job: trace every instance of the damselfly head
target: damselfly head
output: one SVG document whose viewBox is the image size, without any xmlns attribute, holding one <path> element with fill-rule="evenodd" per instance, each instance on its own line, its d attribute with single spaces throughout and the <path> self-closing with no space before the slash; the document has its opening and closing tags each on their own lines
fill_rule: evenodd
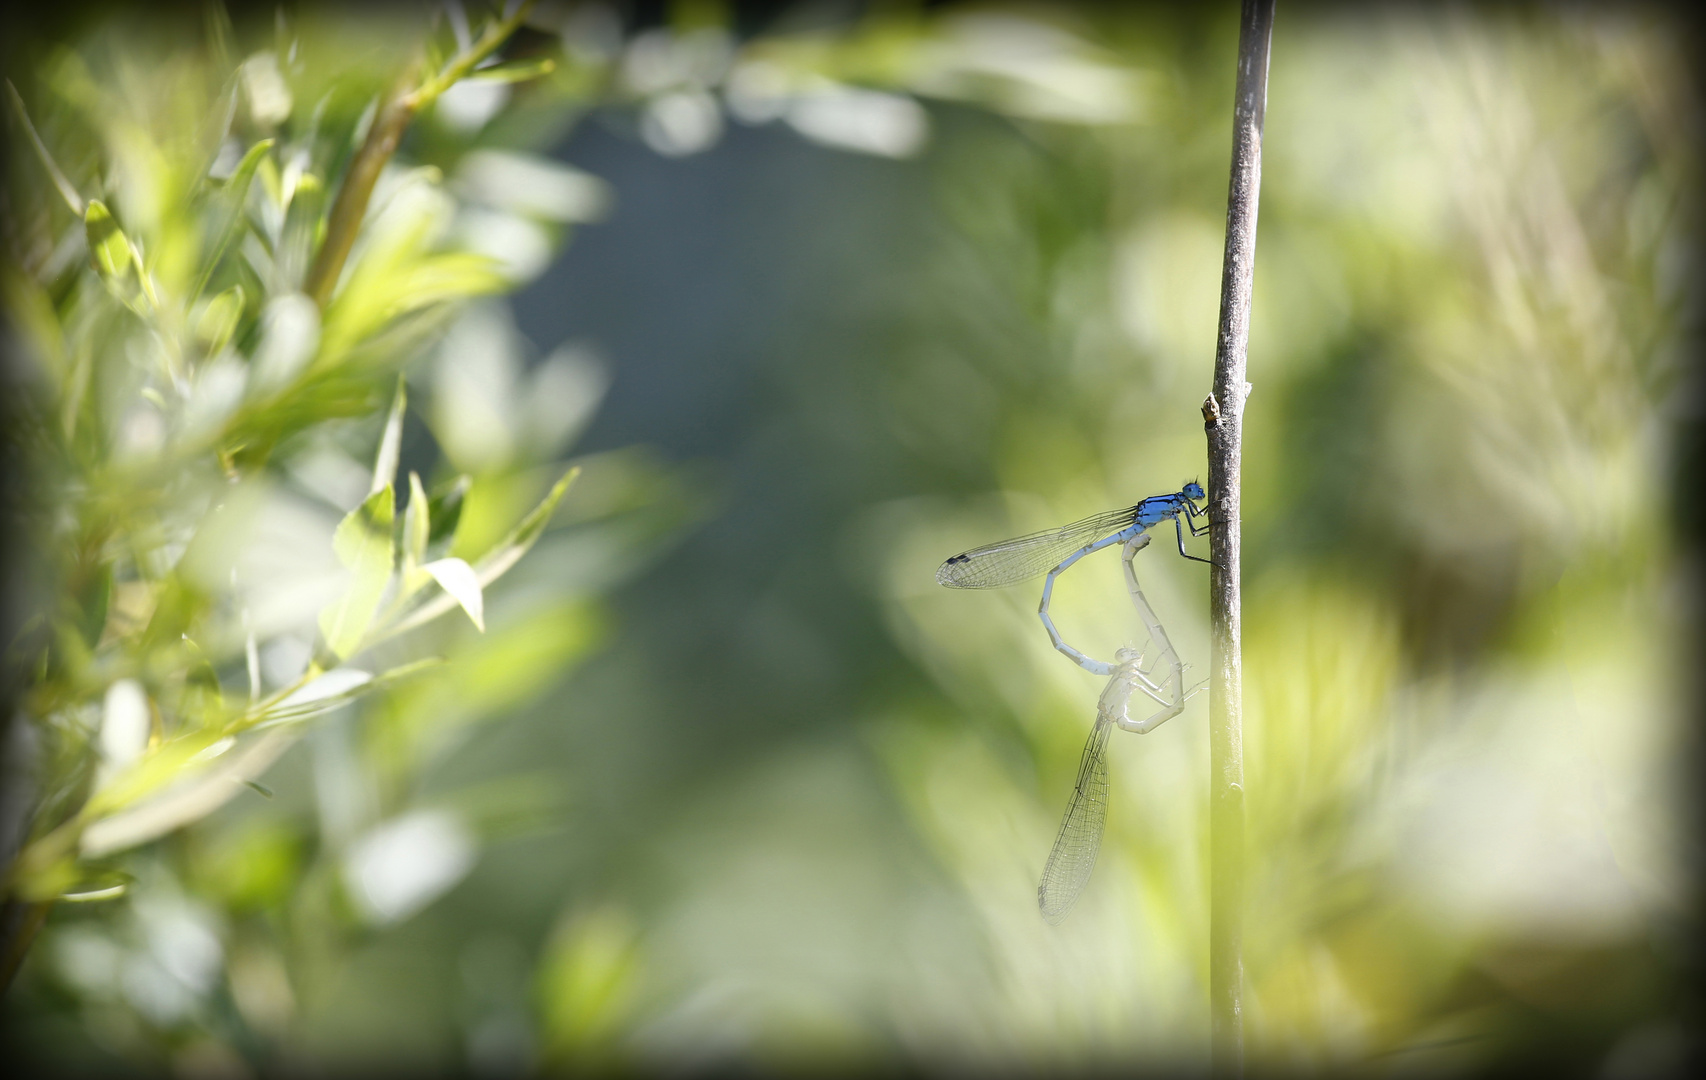
<svg viewBox="0 0 1706 1080">
<path fill-rule="evenodd" d="M 1196 480 L 1185 483 L 1181 493 L 1187 498 L 1193 501 L 1199 501 L 1206 498 L 1206 494 L 1204 490 Z"/>
</svg>

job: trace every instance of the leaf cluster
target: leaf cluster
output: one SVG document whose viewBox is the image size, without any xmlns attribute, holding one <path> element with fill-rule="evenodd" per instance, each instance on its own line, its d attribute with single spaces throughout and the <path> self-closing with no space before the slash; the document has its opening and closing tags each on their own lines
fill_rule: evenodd
<svg viewBox="0 0 1706 1080">
<path fill-rule="evenodd" d="M 399 374 L 465 302 L 515 284 L 492 255 L 466 249 L 451 227 L 461 205 L 438 168 L 402 169 L 373 137 L 376 119 L 398 92 L 423 108 L 468 75 L 514 82 L 549 72 L 549 59 L 509 65 L 494 55 L 531 5 L 488 14 L 449 51 L 434 34 L 415 42 L 356 32 L 343 41 L 285 24 L 241 50 L 238 31 L 216 10 L 197 45 L 130 39 L 116 29 L 50 55 L 24 88 L 5 88 L 20 169 L 5 209 L 4 298 L 26 368 L 21 444 L 41 487 L 30 537 L 46 556 L 44 600 L 6 648 L 5 664 L 28 687 L 22 712 L 37 747 L 24 845 L 5 871 L 5 891 L 31 903 L 84 894 L 111 875 L 103 860 L 206 815 L 273 763 L 306 721 L 409 675 L 434 659 L 364 653 L 457 607 L 484 630 L 484 590 L 538 540 L 576 471 L 565 474 L 521 521 L 473 558 L 450 554 L 472 479 L 453 475 L 429 488 L 414 471 L 398 477 L 407 393 Z M 331 583 L 260 581 L 246 550 L 268 539 L 284 475 L 343 421 L 375 415 L 391 397 L 368 492 L 324 541 Z M 294 676 L 263 679 L 261 653 L 296 634 L 313 640 Z M 259 611 L 262 586 L 300 593 L 307 611 Z M 340 218 L 336 207 L 359 194 L 363 204 Z"/>
</svg>

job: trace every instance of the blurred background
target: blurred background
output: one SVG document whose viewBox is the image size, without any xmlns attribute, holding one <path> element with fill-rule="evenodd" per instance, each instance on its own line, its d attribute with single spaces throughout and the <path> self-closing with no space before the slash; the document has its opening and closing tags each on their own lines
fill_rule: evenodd
<svg viewBox="0 0 1706 1080">
<path fill-rule="evenodd" d="M 563 1070 L 1169 1069 L 1206 1063 L 1206 696 L 1150 735 L 1113 737 L 1108 835 L 1088 890 L 1061 926 L 1041 920 L 1034 893 L 1103 685 L 1053 652 L 1034 615 L 1039 586 L 952 592 L 932 578 L 945 556 L 1207 479 L 1199 409 L 1212 369 L 1229 155 L 1237 6 L 677 5 L 541 5 L 522 33 L 560 66 L 539 83 L 460 85 L 415 125 L 398 163 L 440 165 L 456 207 L 446 234 L 503 262 L 513 294 L 461 304 L 411 363 L 402 462 L 427 478 L 471 474 L 513 520 L 564 460 L 586 467 L 539 546 L 489 593 L 485 635 L 463 622 L 434 631 L 452 663 L 328 716 L 247 792 L 188 829 L 123 856 L 135 884 L 123 899 L 57 907 L 5 1001 L 6 1039 L 53 1067 L 235 1076 L 377 1067 L 499 1076 Z M 1272 49 L 1245 436 L 1246 1035 L 1253 1070 L 1476 1073 L 1520 1062 L 1596 1078 L 1671 1075 L 1692 1051 L 1697 999 L 1697 503 L 1699 275 L 1700 102 L 1686 61 L 1695 25 L 1662 8 L 1280 8 Z M 321 537 L 363 496 L 382 418 L 354 419 L 279 461 L 295 527 Z M 300 123 L 317 57 L 425 26 L 432 10 L 326 8 L 258 16 Z M 1146 591 L 1196 680 L 1207 674 L 1207 574 L 1161 538 L 1137 563 Z M 1098 656 L 1141 640 L 1108 553 L 1061 578 L 1053 612 L 1068 638 Z M 44 51 L 115 46 L 94 9 L 34 31 Z M 309 645 L 283 633 L 261 662 L 298 670 Z M 194 19 L 167 51 L 199 56 Z"/>
</svg>

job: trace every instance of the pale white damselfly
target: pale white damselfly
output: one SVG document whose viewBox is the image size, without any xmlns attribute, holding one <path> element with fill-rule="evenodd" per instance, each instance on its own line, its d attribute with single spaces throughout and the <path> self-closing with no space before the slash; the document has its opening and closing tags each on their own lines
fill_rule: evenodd
<svg viewBox="0 0 1706 1080">
<path fill-rule="evenodd" d="M 1132 507 L 1105 512 L 1063 526 L 975 548 L 947 559 L 936 572 L 937 583 L 954 588 L 993 588 L 1014 584 L 1047 572 L 1038 613 L 1055 648 L 1095 675 L 1111 675 L 1115 665 L 1093 659 L 1064 641 L 1048 612 L 1055 579 L 1082 557 L 1117 543 L 1123 544 L 1145 535 L 1149 528 L 1169 518 L 1175 522 L 1179 554 L 1193 561 L 1210 562 L 1185 551 L 1184 539 L 1186 520 L 1192 537 L 1208 533 L 1207 510 L 1196 505 L 1207 497 L 1197 481 L 1186 483 L 1179 492 L 1149 497 Z"/>
<path fill-rule="evenodd" d="M 1133 564 L 1134 555 L 1151 541 L 1147 534 L 1139 533 L 1125 540 L 1122 558 L 1128 593 L 1150 639 L 1144 650 L 1119 649 L 1109 669 L 1110 677 L 1100 696 L 1094 726 L 1082 754 L 1077 779 L 1059 831 L 1044 868 L 1037 895 L 1042 915 L 1052 924 L 1064 918 L 1086 885 L 1098 854 L 1106 818 L 1108 794 L 1107 744 L 1114 727 L 1143 734 L 1180 713 L 1191 694 L 1184 689 L 1183 665 L 1161 623 L 1139 587 Z M 1160 707 L 1138 720 L 1130 715 L 1130 701 L 1139 692 Z"/>
</svg>

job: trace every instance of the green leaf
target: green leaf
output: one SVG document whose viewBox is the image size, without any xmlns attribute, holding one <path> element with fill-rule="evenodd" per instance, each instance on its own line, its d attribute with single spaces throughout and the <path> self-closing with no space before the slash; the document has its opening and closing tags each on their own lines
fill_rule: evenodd
<svg viewBox="0 0 1706 1080">
<path fill-rule="evenodd" d="M 434 537 L 454 536 L 465 501 L 465 497 L 472 485 L 472 476 L 462 474 L 434 486 L 429 502 L 430 535 Z"/>
<path fill-rule="evenodd" d="M 326 316 L 322 351 L 318 363 L 325 367 L 342 358 L 349 349 L 377 333 L 402 315 L 438 304 L 504 291 L 511 285 L 501 271 L 501 264 L 487 255 L 452 251 L 389 267 L 370 266 L 365 258 L 335 299 Z"/>
<path fill-rule="evenodd" d="M 372 620 L 393 569 L 392 525 L 394 518 L 394 497 L 390 485 L 385 485 L 345 517 L 334 534 L 333 547 L 341 562 L 353 572 L 353 579 L 346 594 L 321 612 L 319 625 L 328 650 L 342 660 L 356 651 Z"/>
<path fill-rule="evenodd" d="M 246 223 L 244 208 L 250 186 L 258 168 L 276 140 L 262 139 L 250 147 L 222 189 L 222 199 L 225 209 L 216 232 L 218 239 L 204 266 L 192 295 L 199 296 L 227 251 Z"/>
<path fill-rule="evenodd" d="M 399 458 L 402 428 L 406 407 L 406 380 L 399 374 L 396 392 L 384 430 L 376 458 L 370 494 L 393 487 Z"/>
<path fill-rule="evenodd" d="M 405 572 L 421 566 L 425 559 L 425 554 L 431 535 L 430 505 L 419 478 L 418 473 L 411 471 L 409 478 L 410 494 L 405 514 L 403 540 L 403 555 Z"/>
<path fill-rule="evenodd" d="M 398 275 L 393 287 L 391 300 L 385 311 L 386 320 L 433 304 L 504 291 L 510 284 L 500 271 L 500 264 L 488 255 L 464 252 L 453 252 L 425 258 Z"/>
<path fill-rule="evenodd" d="M 268 729 L 296 723 L 326 713 L 378 688 L 412 676 L 418 672 L 444 664 L 444 659 L 437 657 L 426 657 L 388 670 L 376 676 L 368 677 L 319 692 L 309 690 L 308 695 L 294 694 L 270 706 L 255 716 L 252 726 L 255 730 Z M 340 668 L 328 673 L 350 672 L 354 669 Z M 355 672 L 365 677 L 366 672 Z"/>
<path fill-rule="evenodd" d="M 86 210 L 80 195 L 57 165 L 29 118 L 21 97 L 9 78 L 6 83 L 10 100 L 40 159 L 59 193 L 73 213 L 81 218 L 85 216 Z"/>
<path fill-rule="evenodd" d="M 110 869 L 89 874 L 62 894 L 59 899 L 64 902 L 73 903 L 96 902 L 122 897 L 136 878 L 123 870 Z"/>
<path fill-rule="evenodd" d="M 480 583 L 473 569 L 461 558 L 445 558 L 425 565 L 421 569 L 432 576 L 447 593 L 455 599 L 467 613 L 477 628 L 483 633 L 485 629 L 483 618 L 483 596 Z"/>
<path fill-rule="evenodd" d="M 476 580 L 482 588 L 489 585 L 515 564 L 537 540 L 547 525 L 556 506 L 582 468 L 576 466 L 567 471 L 546 496 L 506 537 L 485 554 L 473 568 Z M 388 638 L 419 626 L 450 610 L 456 603 L 451 594 L 447 593 L 426 602 L 386 630 L 381 637 Z"/>
<path fill-rule="evenodd" d="M 516 527 L 511 533 L 483 556 L 476 565 L 479 579 L 483 585 L 495 580 L 516 563 L 544 531 L 558 503 L 569 487 L 582 471 L 579 465 L 567 471 L 546 496 Z"/>
<path fill-rule="evenodd" d="M 535 57 L 537 58 L 520 59 L 497 64 L 473 71 L 465 78 L 472 80 L 505 83 L 513 83 L 536 78 L 554 71 L 556 67 L 555 61 L 549 57 Z"/>
<path fill-rule="evenodd" d="M 108 209 L 101 200 L 89 200 L 84 218 L 88 245 L 96 269 L 108 280 L 126 278 L 134 269 L 131 246 Z"/>
<path fill-rule="evenodd" d="M 240 285 L 235 285 L 216 296 L 207 303 L 196 323 L 195 336 L 204 349 L 204 355 L 217 356 L 231 340 L 244 309 L 244 292 Z"/>
</svg>

